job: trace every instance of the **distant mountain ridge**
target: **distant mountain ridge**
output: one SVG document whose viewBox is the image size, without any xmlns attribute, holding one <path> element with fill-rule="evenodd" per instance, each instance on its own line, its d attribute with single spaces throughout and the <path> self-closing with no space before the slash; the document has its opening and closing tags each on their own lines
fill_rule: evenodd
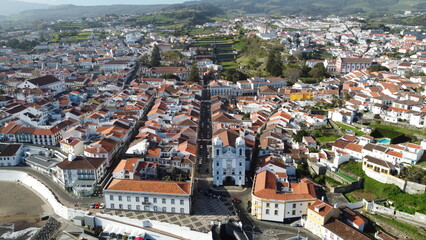
<svg viewBox="0 0 426 240">
<path fill-rule="evenodd" d="M 289 15 L 293 14 L 302 15 L 310 15 L 314 16 L 321 15 L 331 15 L 329 14 L 343 15 L 360 13 L 369 14 L 376 14 L 391 13 L 408 10 L 421 11 L 426 10 L 426 4 L 425 0 L 343 0 L 261 0 L 263 1 L 255 0 L 202 0 L 202 1 L 211 3 L 223 9 L 238 11 L 245 13 L 282 14 Z"/>
<path fill-rule="evenodd" d="M 22 13 L 12 15 L 9 20 L 26 20 L 24 19 L 38 20 L 42 19 L 49 20 L 62 18 L 63 19 L 90 17 L 103 16 L 109 14 L 135 14 L 153 12 L 159 11 L 169 5 L 163 4 L 158 4 L 156 5 L 111 5 L 89 6 L 64 5 L 54 6 L 47 9 L 41 9 L 29 10 L 21 12 Z"/>
<path fill-rule="evenodd" d="M 34 4 L 11 0 L 0 0 L 0 15 L 5 15 L 7 18 L 0 18 L 0 20 L 19 21 L 25 21 L 63 19 L 67 19 L 98 16 L 103 16 L 107 14 L 139 14 L 162 11 L 179 11 L 188 6 L 197 6 L 203 8 L 206 3 L 211 4 L 215 8 L 207 9 L 194 9 L 202 12 L 206 10 L 214 14 L 222 14 L 228 11 L 245 14 L 286 15 L 308 15 L 313 16 L 334 14 L 344 16 L 360 13 L 366 15 L 380 15 L 408 10 L 421 11 L 426 11 L 426 4 L 425 0 L 326 0 L 211 0 L 189 1 L 182 4 L 132 5 L 116 5 L 86 6 L 64 5 L 56 6 L 41 4 Z M 18 13 L 14 6 L 21 6 L 22 12 Z"/>
<path fill-rule="evenodd" d="M 0 0 L 0 15 L 8 16 L 11 15 L 19 13 L 26 10 L 41 9 L 46 9 L 52 6 L 53 5 L 35 3 L 22 1 L 12 0 Z"/>
</svg>

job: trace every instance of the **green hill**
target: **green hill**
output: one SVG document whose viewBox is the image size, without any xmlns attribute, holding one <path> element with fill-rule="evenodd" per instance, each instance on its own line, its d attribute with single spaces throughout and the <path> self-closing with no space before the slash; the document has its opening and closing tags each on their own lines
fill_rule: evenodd
<svg viewBox="0 0 426 240">
<path fill-rule="evenodd" d="M 406 10 L 411 10 L 422 11 L 426 10 L 426 3 L 422 0 L 348 0 L 266 0 L 262 1 L 254 0 L 203 0 L 216 5 L 224 9 L 232 10 L 247 13 L 257 14 L 260 13 L 266 14 L 307 15 L 326 15 L 335 14 L 342 15 L 359 13 L 366 14 L 381 14 L 399 12 Z"/>
</svg>

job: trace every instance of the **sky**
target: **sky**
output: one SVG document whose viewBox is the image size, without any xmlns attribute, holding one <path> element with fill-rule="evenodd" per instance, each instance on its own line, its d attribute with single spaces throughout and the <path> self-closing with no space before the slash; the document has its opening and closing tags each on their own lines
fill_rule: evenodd
<svg viewBox="0 0 426 240">
<path fill-rule="evenodd" d="M 103 5 L 122 4 L 135 4 L 139 5 L 156 4 L 167 4 L 182 3 L 188 0 L 22 0 L 20 1 L 29 2 L 47 4 L 57 5 L 66 4 L 71 4 L 83 6 Z"/>
</svg>

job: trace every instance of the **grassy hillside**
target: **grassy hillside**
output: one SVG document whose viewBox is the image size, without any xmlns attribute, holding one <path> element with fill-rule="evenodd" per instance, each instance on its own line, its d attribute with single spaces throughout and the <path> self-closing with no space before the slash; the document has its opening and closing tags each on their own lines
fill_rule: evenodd
<svg viewBox="0 0 426 240">
<path fill-rule="evenodd" d="M 168 5 L 157 4 L 159 5 L 125 5 L 91 6 L 85 6 L 65 5 L 54 7 L 47 9 L 32 10 L 24 11 L 19 14 L 12 15 L 9 20 L 29 20 L 52 19 L 60 19 L 58 18 L 66 19 L 99 16 L 103 16 L 109 14 L 139 14 L 159 11 Z"/>
<path fill-rule="evenodd" d="M 321 15 L 338 14 L 342 15 L 359 13 L 366 14 L 377 14 L 393 12 L 398 12 L 406 10 L 414 10 L 419 11 L 426 10 L 426 5 L 424 0 L 359 0 L 355 1 L 349 0 L 267 0 L 263 1 L 253 0 L 203 0 L 215 3 L 219 6 L 225 9 L 249 13 L 283 14 L 310 15 Z"/>
</svg>

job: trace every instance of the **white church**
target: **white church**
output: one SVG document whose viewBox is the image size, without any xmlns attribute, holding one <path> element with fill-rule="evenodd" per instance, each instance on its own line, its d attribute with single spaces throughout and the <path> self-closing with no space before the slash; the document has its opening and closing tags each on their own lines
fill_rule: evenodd
<svg viewBox="0 0 426 240">
<path fill-rule="evenodd" d="M 213 184 L 217 186 L 226 185 L 236 185 L 241 186 L 245 185 L 246 158 L 245 153 L 246 147 L 244 138 L 239 135 L 235 130 L 221 129 L 215 132 L 214 135 L 212 150 L 212 159 L 213 157 L 212 166 Z"/>
</svg>

